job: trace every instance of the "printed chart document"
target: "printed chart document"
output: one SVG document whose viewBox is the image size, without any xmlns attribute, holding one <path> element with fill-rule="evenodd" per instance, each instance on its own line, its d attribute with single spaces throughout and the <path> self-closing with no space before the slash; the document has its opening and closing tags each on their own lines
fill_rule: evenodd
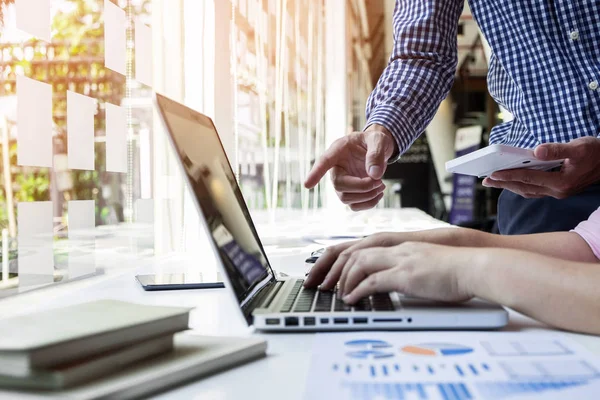
<svg viewBox="0 0 600 400">
<path fill-rule="evenodd" d="M 307 383 L 305 399 L 350 399 L 354 400 L 373 399 L 381 400 L 404 399 L 434 400 L 507 399 L 513 400 L 574 398 L 581 399 L 597 399 L 600 394 L 600 358 L 593 356 L 579 344 L 560 334 L 542 334 L 511 332 L 355 332 L 351 333 L 318 334 L 315 341 L 311 366 Z"/>
</svg>

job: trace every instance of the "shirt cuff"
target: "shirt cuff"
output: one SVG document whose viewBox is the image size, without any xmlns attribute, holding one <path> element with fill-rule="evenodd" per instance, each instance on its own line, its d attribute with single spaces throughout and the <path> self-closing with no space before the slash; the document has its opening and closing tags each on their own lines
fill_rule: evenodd
<svg viewBox="0 0 600 400">
<path fill-rule="evenodd" d="M 399 150 L 399 155 L 403 154 L 410 146 L 415 139 L 417 135 L 412 131 L 410 127 L 415 126 L 411 121 L 396 108 L 392 106 L 383 104 L 378 104 L 370 114 L 366 124 L 365 129 L 374 124 L 378 124 L 381 125 L 391 132 L 395 140 Z"/>
</svg>

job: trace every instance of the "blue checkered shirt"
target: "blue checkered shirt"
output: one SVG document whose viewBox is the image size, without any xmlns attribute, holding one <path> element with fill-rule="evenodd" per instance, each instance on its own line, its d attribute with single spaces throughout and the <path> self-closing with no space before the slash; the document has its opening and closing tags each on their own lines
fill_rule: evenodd
<svg viewBox="0 0 600 400">
<path fill-rule="evenodd" d="M 469 0 L 470 8 L 492 50 L 488 73 L 488 90 L 495 100 L 513 114 L 514 120 L 495 126 L 490 135 L 490 142 L 529 148 L 548 142 L 567 142 L 581 136 L 600 136 L 600 1 L 596 0 Z M 397 0 L 393 18 L 394 28 L 394 48 L 388 65 L 379 80 L 367 103 L 367 126 L 376 123 L 382 125 L 392 132 L 402 153 L 407 150 L 415 139 L 424 131 L 452 86 L 457 63 L 457 32 L 458 20 L 463 8 L 463 0 Z"/>
</svg>

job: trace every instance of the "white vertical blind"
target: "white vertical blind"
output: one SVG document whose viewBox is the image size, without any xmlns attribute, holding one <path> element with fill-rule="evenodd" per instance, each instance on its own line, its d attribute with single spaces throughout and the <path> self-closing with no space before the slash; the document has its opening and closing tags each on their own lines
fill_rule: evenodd
<svg viewBox="0 0 600 400">
<path fill-rule="evenodd" d="M 345 135 L 348 127 L 347 66 L 348 57 L 347 50 L 347 2 L 335 0 L 325 0 L 326 38 L 325 55 L 326 70 L 325 115 L 325 144 L 328 148 L 335 140 Z M 344 206 L 338 199 L 334 189 L 330 182 L 330 179 L 326 179 L 324 201 L 327 208 L 340 210 Z"/>
<path fill-rule="evenodd" d="M 247 4 L 225 0 L 208 0 L 200 2 L 193 0 L 154 0 L 155 81 L 157 90 L 212 117 L 247 200 L 251 206 L 270 210 L 273 220 L 277 207 L 309 209 L 321 207 L 327 184 L 325 179 L 312 192 L 302 186 L 314 160 L 337 138 L 342 136 L 348 131 L 348 95 L 367 96 L 362 91 L 348 91 L 347 58 L 353 54 L 348 45 L 346 2 L 334 0 L 317 0 L 304 3 L 285 0 L 252 0 Z M 156 240 L 166 249 L 185 248 L 189 238 L 201 235 L 194 226 L 198 223 L 189 213 L 195 212 L 191 199 L 183 192 L 181 177 L 176 176 L 169 148 L 162 138 L 156 137 L 154 167 L 157 172 L 154 177 L 158 235 L 174 236 L 170 239 Z M 329 201 L 329 207 L 343 208 L 336 196 Z M 183 225 L 182 232 L 177 232 L 176 225 Z M 176 192 L 165 194 L 165 188 Z M 169 211 L 160 211 L 168 205 Z"/>
</svg>

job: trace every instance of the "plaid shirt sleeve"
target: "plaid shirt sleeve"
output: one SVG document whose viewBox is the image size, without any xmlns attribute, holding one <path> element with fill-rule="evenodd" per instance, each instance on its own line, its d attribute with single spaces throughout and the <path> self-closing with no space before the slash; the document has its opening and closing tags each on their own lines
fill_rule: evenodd
<svg viewBox="0 0 600 400">
<path fill-rule="evenodd" d="M 380 124 L 390 131 L 394 136 L 401 154 L 405 152 L 416 139 L 425 129 L 434 116 L 442 100 L 447 96 L 453 83 L 457 62 L 457 34 L 458 20 L 464 4 L 464 0 L 397 0 L 393 17 L 394 45 L 390 60 L 368 100 L 366 108 L 367 127 L 373 124 Z"/>
</svg>

